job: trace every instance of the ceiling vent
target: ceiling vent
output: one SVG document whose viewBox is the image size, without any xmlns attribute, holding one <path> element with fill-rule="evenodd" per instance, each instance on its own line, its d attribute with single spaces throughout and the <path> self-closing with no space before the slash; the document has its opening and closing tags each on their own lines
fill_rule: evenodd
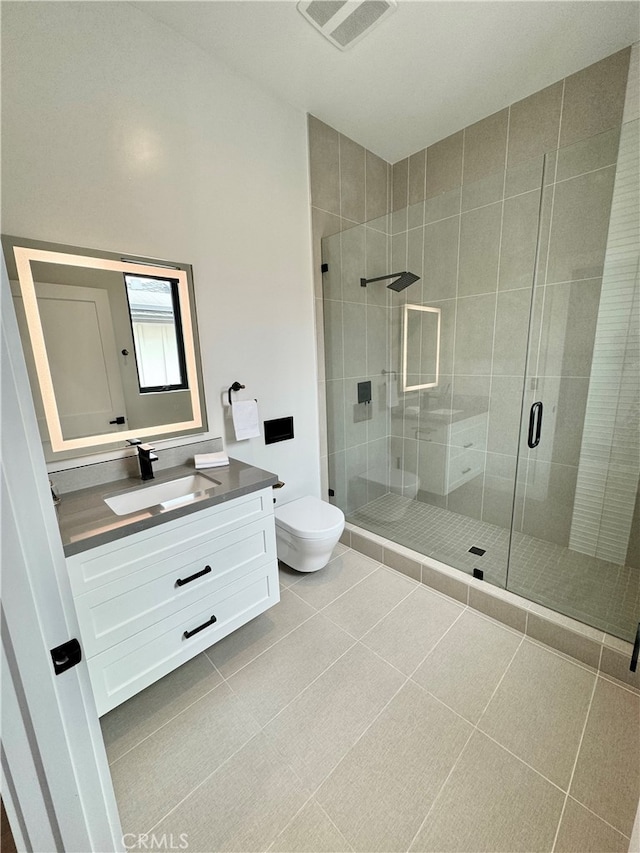
<svg viewBox="0 0 640 853">
<path fill-rule="evenodd" d="M 376 26 L 396 10 L 397 4 L 396 0 L 299 0 L 297 7 L 301 14 L 335 46 L 341 50 L 348 49 L 361 39 Z"/>
</svg>

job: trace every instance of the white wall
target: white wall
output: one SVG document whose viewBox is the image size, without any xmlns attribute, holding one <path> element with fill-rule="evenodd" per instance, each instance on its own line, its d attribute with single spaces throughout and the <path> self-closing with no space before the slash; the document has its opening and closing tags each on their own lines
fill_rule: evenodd
<svg viewBox="0 0 640 853">
<path fill-rule="evenodd" d="M 276 472 L 288 484 L 280 498 L 286 501 L 304 493 L 319 494 L 318 426 L 305 116 L 271 97 L 128 3 L 35 2 L 2 4 L 2 232 L 20 236 L 192 263 L 194 274 L 210 434 L 224 437 L 229 454 Z M 235 444 L 231 439 L 222 401 L 223 392 L 235 379 L 247 385 L 246 395 L 258 398 L 262 419 L 294 414 L 296 439 L 267 447 L 261 438 Z"/>
</svg>

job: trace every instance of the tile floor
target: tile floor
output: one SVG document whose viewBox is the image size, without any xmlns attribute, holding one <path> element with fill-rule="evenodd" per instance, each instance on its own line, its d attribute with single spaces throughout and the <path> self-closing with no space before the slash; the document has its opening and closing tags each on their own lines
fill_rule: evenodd
<svg viewBox="0 0 640 853">
<path fill-rule="evenodd" d="M 509 555 L 509 530 L 419 501 L 410 500 L 398 495 L 388 494 L 375 500 L 348 516 L 350 522 L 456 568 L 471 573 L 475 566 L 485 571 L 485 579 L 538 603 L 630 642 L 634 640 L 640 616 L 640 570 L 618 565 L 572 551 L 565 547 L 514 531 L 507 581 L 507 566 Z M 473 556 L 468 550 L 473 544 L 487 551 L 482 557 Z"/>
<path fill-rule="evenodd" d="M 153 833 L 153 843 L 178 846 L 187 834 L 188 851 L 577 851 L 627 851 L 640 790 L 640 695 L 341 544 L 327 568 L 305 576 L 281 566 L 281 603 L 104 717 L 102 723 L 124 833 Z"/>
</svg>

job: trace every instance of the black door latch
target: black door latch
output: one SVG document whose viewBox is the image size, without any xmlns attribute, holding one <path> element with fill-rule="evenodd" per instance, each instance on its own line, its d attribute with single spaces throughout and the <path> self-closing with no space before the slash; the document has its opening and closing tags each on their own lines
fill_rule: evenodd
<svg viewBox="0 0 640 853">
<path fill-rule="evenodd" d="M 74 638 L 59 646 L 49 651 L 53 661 L 54 669 L 56 676 L 78 664 L 82 658 L 82 653 L 80 644 L 78 640 Z"/>
</svg>

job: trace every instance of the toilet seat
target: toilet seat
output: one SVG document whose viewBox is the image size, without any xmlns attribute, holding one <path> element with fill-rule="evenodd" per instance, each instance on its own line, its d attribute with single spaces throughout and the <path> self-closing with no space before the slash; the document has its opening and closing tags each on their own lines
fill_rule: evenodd
<svg viewBox="0 0 640 853">
<path fill-rule="evenodd" d="M 305 496 L 275 509 L 275 525 L 301 539 L 313 540 L 327 538 L 342 532 L 344 521 L 344 515 L 340 509 L 313 496 Z"/>
</svg>

